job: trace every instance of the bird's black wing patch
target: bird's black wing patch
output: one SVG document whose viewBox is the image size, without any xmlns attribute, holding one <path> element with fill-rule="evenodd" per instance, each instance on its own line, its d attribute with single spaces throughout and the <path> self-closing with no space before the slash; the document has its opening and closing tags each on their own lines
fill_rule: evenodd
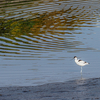
<svg viewBox="0 0 100 100">
<path fill-rule="evenodd" d="M 83 60 L 78 60 L 78 62 L 79 62 Z"/>
</svg>

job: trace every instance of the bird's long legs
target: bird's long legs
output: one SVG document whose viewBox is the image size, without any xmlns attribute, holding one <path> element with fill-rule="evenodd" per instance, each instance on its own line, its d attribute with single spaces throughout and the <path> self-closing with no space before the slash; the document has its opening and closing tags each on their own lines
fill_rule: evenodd
<svg viewBox="0 0 100 100">
<path fill-rule="evenodd" d="M 81 68 L 81 72 L 79 73 L 82 73 L 82 66 Z"/>
</svg>

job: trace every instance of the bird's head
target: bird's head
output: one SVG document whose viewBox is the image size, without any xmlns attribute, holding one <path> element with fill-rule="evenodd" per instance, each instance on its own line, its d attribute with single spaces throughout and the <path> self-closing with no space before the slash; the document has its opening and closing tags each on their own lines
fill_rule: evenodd
<svg viewBox="0 0 100 100">
<path fill-rule="evenodd" d="M 74 56 L 74 59 L 78 57 Z"/>
</svg>

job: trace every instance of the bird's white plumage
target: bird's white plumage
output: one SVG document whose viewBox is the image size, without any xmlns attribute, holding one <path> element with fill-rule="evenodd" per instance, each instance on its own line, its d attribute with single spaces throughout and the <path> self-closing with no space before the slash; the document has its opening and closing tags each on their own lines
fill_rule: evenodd
<svg viewBox="0 0 100 100">
<path fill-rule="evenodd" d="M 80 66 L 81 66 L 81 74 L 82 72 L 82 66 L 88 65 L 89 63 L 79 59 L 75 56 L 74 55 L 75 63 Z"/>
</svg>

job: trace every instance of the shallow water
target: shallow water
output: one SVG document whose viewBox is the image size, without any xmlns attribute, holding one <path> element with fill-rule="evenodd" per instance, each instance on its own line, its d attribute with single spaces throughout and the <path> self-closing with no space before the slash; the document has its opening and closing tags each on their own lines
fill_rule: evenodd
<svg viewBox="0 0 100 100">
<path fill-rule="evenodd" d="M 9 19 L 10 20 L 11 18 L 18 19 L 22 18 L 26 19 L 30 19 L 35 18 L 36 20 L 40 17 L 43 16 L 42 21 L 39 20 L 41 25 L 33 26 L 33 31 L 25 34 L 24 32 L 16 33 L 18 32 L 14 30 L 10 33 L 4 33 L 0 34 L 0 77 L 1 81 L 0 82 L 0 86 L 15 86 L 15 85 L 19 86 L 40 85 L 40 84 L 56 82 L 66 81 L 74 79 L 79 79 L 82 77 L 85 78 L 90 78 L 99 77 L 100 75 L 100 66 L 99 68 L 100 62 L 99 63 L 100 55 L 100 45 L 99 47 L 100 39 L 100 33 L 99 35 L 100 29 L 100 4 L 99 0 L 93 1 L 92 0 L 84 1 L 80 0 L 74 1 L 54 0 L 56 1 L 34 1 L 26 3 L 23 2 L 23 5 L 18 4 L 15 6 L 9 6 L 0 8 L 1 10 L 0 17 L 5 19 Z M 74 62 L 74 60 L 70 60 L 75 56 L 76 56 L 90 63 L 90 65 L 86 66 L 83 67 L 83 73 L 81 77 L 80 68 Z"/>
</svg>

